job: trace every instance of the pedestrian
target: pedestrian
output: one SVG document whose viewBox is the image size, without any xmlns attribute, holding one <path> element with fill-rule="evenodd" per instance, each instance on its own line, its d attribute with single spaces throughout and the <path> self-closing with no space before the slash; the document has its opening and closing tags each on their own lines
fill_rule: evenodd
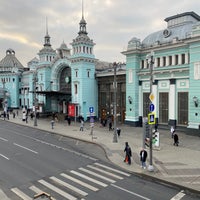
<svg viewBox="0 0 200 200">
<path fill-rule="evenodd" d="M 83 131 L 84 125 L 84 121 L 81 119 L 80 131 Z"/>
<path fill-rule="evenodd" d="M 130 166 L 131 162 L 132 152 L 130 147 L 128 143 L 129 142 L 125 142 L 125 147 L 124 152 L 126 153 L 125 157 L 124 162 L 128 163 Z"/>
<path fill-rule="evenodd" d="M 3 115 L 5 121 L 6 118 L 6 112 L 4 110 Z"/>
<path fill-rule="evenodd" d="M 177 133 L 175 133 L 174 136 L 174 145 L 177 146 L 178 146 L 179 142 L 179 138 Z"/>
<path fill-rule="evenodd" d="M 140 156 L 141 166 L 143 169 L 146 169 L 146 163 L 147 155 L 148 155 L 146 150 L 143 148 L 142 148 L 140 152 Z"/>
<path fill-rule="evenodd" d="M 15 118 L 16 114 L 13 110 L 13 120 Z"/>
<path fill-rule="evenodd" d="M 7 118 L 9 121 L 9 112 L 7 112 Z"/>
<path fill-rule="evenodd" d="M 112 120 L 113 119 L 109 118 L 109 131 L 113 130 L 112 129 Z"/>
<path fill-rule="evenodd" d="M 25 120 L 27 124 L 28 122 L 28 113 L 26 113 L 26 117 Z"/>
<path fill-rule="evenodd" d="M 120 136 L 121 130 L 122 129 L 118 128 L 116 129 L 118 136 L 119 138 Z"/>
<path fill-rule="evenodd" d="M 174 136 L 174 134 L 175 130 L 173 126 L 172 125 L 170 130 L 171 134 L 172 139 Z"/>
<path fill-rule="evenodd" d="M 67 120 L 68 122 L 69 127 L 71 123 L 71 120 L 70 116 L 68 116 Z"/>
<path fill-rule="evenodd" d="M 55 122 L 53 118 L 51 121 L 51 128 L 54 129 L 54 124 Z"/>
</svg>

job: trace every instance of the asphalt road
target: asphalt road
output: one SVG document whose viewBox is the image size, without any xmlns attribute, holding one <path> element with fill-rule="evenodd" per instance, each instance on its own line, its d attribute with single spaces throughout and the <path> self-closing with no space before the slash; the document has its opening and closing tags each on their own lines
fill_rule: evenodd
<svg viewBox="0 0 200 200">
<path fill-rule="evenodd" d="M 91 143 L 85 143 L 81 141 L 71 139 L 54 134 L 19 125 L 14 124 L 4 121 L 0 121 L 0 187 L 7 195 L 11 200 L 31 200 L 34 195 L 39 192 L 44 191 L 52 195 L 56 200 L 64 200 L 68 199 L 73 200 L 77 199 L 98 200 L 119 200 L 124 199 L 129 200 L 151 200 L 166 200 L 186 200 L 199 199 L 180 191 L 176 188 L 147 180 L 125 171 L 111 164 L 106 158 L 103 149 Z"/>
</svg>

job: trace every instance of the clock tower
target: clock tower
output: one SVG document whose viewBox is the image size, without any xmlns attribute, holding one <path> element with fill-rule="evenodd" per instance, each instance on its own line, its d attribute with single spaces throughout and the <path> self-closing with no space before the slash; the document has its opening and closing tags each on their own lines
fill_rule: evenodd
<svg viewBox="0 0 200 200">
<path fill-rule="evenodd" d="M 90 115 L 89 108 L 92 107 L 94 108 L 94 112 L 93 115 L 96 116 L 97 114 L 97 85 L 95 77 L 95 64 L 96 60 L 94 55 L 93 48 L 95 44 L 92 39 L 89 38 L 88 35 L 86 28 L 86 24 L 87 24 L 84 18 L 83 12 L 83 8 L 82 10 L 82 17 L 79 24 L 79 29 L 78 36 L 74 39 L 73 40 L 71 44 L 72 46 L 72 55 L 70 59 L 71 61 L 72 84 L 72 103 L 76 105 L 76 115 L 81 115 L 86 120 Z"/>
</svg>

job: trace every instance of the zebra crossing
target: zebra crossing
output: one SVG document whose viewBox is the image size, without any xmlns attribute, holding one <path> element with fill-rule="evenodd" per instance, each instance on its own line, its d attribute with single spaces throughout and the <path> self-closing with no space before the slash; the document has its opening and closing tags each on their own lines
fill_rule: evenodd
<svg viewBox="0 0 200 200">
<path fill-rule="evenodd" d="M 107 187 L 111 184 L 115 183 L 125 178 L 130 176 L 130 174 L 121 170 L 115 169 L 106 165 L 96 162 L 91 164 L 84 167 L 81 167 L 75 170 L 66 171 L 54 176 L 46 177 L 33 182 L 33 185 L 26 187 L 25 186 L 18 188 L 17 187 L 11 188 L 11 192 L 13 196 L 12 198 L 13 200 L 15 195 L 17 200 L 32 200 L 34 196 L 39 193 L 45 192 L 51 195 L 53 200 L 58 200 L 62 199 L 74 200 L 80 199 L 82 200 L 92 192 L 96 192 L 103 188 Z"/>
</svg>

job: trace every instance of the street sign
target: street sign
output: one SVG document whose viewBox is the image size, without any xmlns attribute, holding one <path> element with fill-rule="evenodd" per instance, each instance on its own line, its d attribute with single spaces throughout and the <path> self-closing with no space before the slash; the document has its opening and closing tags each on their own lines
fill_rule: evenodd
<svg viewBox="0 0 200 200">
<path fill-rule="evenodd" d="M 149 111 L 152 112 L 153 112 L 155 107 L 154 104 L 151 103 L 149 107 Z"/>
<path fill-rule="evenodd" d="M 152 102 L 154 99 L 155 98 L 153 93 L 151 93 L 149 97 L 149 98 Z"/>
<path fill-rule="evenodd" d="M 155 113 L 149 113 L 148 116 L 148 124 L 155 124 Z"/>
<path fill-rule="evenodd" d="M 94 112 L 94 107 L 89 107 L 89 112 L 92 113 Z"/>
</svg>

